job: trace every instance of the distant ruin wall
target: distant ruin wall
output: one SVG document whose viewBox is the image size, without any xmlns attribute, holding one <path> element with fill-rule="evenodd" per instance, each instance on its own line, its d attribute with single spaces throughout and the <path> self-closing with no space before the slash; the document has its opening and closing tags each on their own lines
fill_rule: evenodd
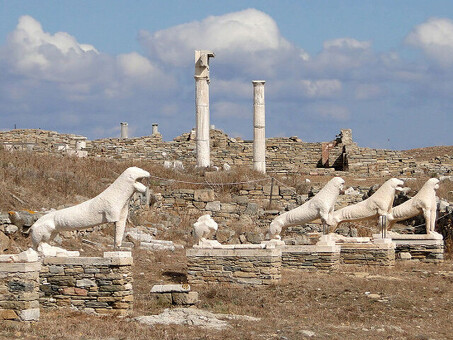
<svg viewBox="0 0 453 340">
<path fill-rule="evenodd" d="M 407 175 L 415 172 L 418 165 L 413 158 L 405 156 L 399 151 L 358 147 L 352 140 L 352 132 L 347 129 L 341 131 L 334 141 L 326 143 L 312 143 L 304 142 L 296 137 L 289 137 L 267 138 L 266 143 L 266 164 L 268 172 L 281 174 L 317 171 L 321 168 L 326 167 L 332 170 L 342 170 L 360 174 L 389 175 Z M 195 132 L 185 133 L 171 141 L 165 142 L 160 134 L 134 138 L 107 138 L 90 141 L 82 136 L 71 134 L 62 134 L 52 131 L 22 129 L 0 132 L 0 142 L 6 150 L 25 150 L 41 153 L 48 153 L 73 154 L 83 157 L 99 157 L 118 160 L 143 159 L 162 164 L 166 161 L 182 161 L 185 166 L 192 166 L 196 164 L 195 144 Z M 253 166 L 253 142 L 239 139 L 231 138 L 220 130 L 213 129 L 210 134 L 211 142 L 211 164 L 220 167 L 224 164 Z M 451 164 L 441 166 L 437 164 L 424 164 L 423 171 L 439 171 L 444 172 L 453 170 L 453 159 Z"/>
</svg>

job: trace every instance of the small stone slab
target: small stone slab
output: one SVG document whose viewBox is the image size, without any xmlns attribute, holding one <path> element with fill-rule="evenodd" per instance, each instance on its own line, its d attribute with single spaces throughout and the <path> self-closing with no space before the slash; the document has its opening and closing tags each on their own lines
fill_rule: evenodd
<svg viewBox="0 0 453 340">
<path fill-rule="evenodd" d="M 410 252 L 400 252 L 399 254 L 399 258 L 402 260 L 411 260 L 412 258 L 412 256 Z"/>
<path fill-rule="evenodd" d="M 128 258 L 132 257 L 132 253 L 129 251 L 113 251 L 109 252 L 104 252 L 103 257 L 106 258 Z"/>
<path fill-rule="evenodd" d="M 30 262 L 26 263 L 0 263 L 0 272 L 23 272 L 21 273 L 28 272 L 39 271 L 41 268 L 41 263 L 39 262 Z"/>
<path fill-rule="evenodd" d="M 264 244 L 236 244 L 238 245 L 234 245 L 234 249 L 265 249 L 266 247 L 266 245 Z"/>
<path fill-rule="evenodd" d="M 172 296 L 172 301 L 174 305 L 194 305 L 199 301 L 198 298 L 198 292 L 192 292 L 194 291 L 186 293 L 181 293 L 175 292 L 171 294 Z"/>
<path fill-rule="evenodd" d="M 40 313 L 40 309 L 38 308 L 33 308 L 31 309 L 26 309 L 19 312 L 19 316 L 22 321 L 39 321 Z"/>
<path fill-rule="evenodd" d="M 170 293 L 177 292 L 186 293 L 190 291 L 190 285 L 188 284 L 169 284 L 165 285 L 154 285 L 151 290 L 150 293 Z"/>
</svg>

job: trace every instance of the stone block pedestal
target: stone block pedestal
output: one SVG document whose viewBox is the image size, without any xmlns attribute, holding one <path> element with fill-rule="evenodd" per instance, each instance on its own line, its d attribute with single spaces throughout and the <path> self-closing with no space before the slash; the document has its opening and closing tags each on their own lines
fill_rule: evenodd
<svg viewBox="0 0 453 340">
<path fill-rule="evenodd" d="M 329 270 L 338 268 L 340 257 L 340 246 L 334 245 L 288 245 L 281 247 L 282 251 L 282 266 L 285 268 L 312 270 Z"/>
<path fill-rule="evenodd" d="M 341 243 L 341 249 L 340 262 L 343 264 L 366 265 L 379 266 L 393 266 L 395 263 L 395 245 L 389 240 L 383 238 L 382 242 L 368 243 Z"/>
<path fill-rule="evenodd" d="M 130 252 L 106 252 L 103 257 L 47 257 L 43 259 L 40 275 L 40 302 L 43 308 L 58 307 L 71 307 L 85 312 L 123 316 L 128 314 L 133 308 L 132 269 L 133 260 Z"/>
<path fill-rule="evenodd" d="M 442 261 L 444 257 L 444 243 L 442 235 L 438 233 L 424 234 L 400 234 L 393 232 L 388 232 L 387 235 L 395 245 L 395 251 L 397 258 L 404 259 L 409 259 L 409 253 L 412 260 L 431 261 L 435 262 L 438 261 Z M 374 239 L 379 239 L 380 235 L 373 235 Z"/>
<path fill-rule="evenodd" d="M 234 246 L 227 248 L 214 248 L 212 249 L 200 248 L 187 249 L 186 254 L 188 261 L 188 283 L 193 284 L 212 282 L 224 282 L 241 284 L 262 285 L 272 284 L 278 282 L 281 278 L 282 252 L 280 248 L 262 249 L 264 248 L 235 248 Z"/>
<path fill-rule="evenodd" d="M 40 316 L 39 301 L 39 273 L 41 268 L 41 264 L 37 257 L 24 258 L 19 254 L 20 255 L 0 255 L 0 320 L 27 321 L 38 321 Z"/>
</svg>

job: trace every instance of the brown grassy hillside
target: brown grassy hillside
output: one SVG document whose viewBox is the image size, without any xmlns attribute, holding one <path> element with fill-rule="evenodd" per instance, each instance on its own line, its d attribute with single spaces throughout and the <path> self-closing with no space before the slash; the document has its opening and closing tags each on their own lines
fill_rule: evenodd
<svg viewBox="0 0 453 340">
<path fill-rule="evenodd" d="M 227 183 L 245 181 L 260 178 L 264 176 L 249 169 L 237 169 L 228 173 L 212 173 L 208 180 L 200 170 L 192 168 L 179 172 L 145 161 L 117 161 L 97 158 L 93 159 L 87 159 L 72 157 L 64 157 L 57 155 L 40 155 L 30 152 L 8 152 L 0 149 L 0 199 L 0 213 L 12 210 L 28 209 L 35 210 L 54 208 L 67 204 L 74 204 L 95 196 L 101 192 L 121 174 L 127 167 L 138 166 L 148 171 L 154 176 L 194 183 L 203 183 L 198 185 L 177 182 L 167 183 L 170 188 L 191 188 L 212 187 L 212 183 Z M 232 186 L 226 185 L 215 185 L 217 192 L 232 190 Z M 155 178 L 145 181 L 152 189 L 162 181 Z"/>
<path fill-rule="evenodd" d="M 437 157 L 442 157 L 446 155 L 453 156 L 453 146 L 436 146 L 432 147 L 419 148 L 401 151 L 408 156 L 414 157 L 416 161 L 427 161 L 432 160 Z"/>
</svg>

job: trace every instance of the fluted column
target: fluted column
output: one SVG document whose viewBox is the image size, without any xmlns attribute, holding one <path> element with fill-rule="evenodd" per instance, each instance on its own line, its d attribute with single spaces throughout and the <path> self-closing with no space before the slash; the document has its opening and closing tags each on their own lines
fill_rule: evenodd
<svg viewBox="0 0 453 340">
<path fill-rule="evenodd" d="M 253 169 L 262 173 L 266 173 L 266 164 L 265 159 L 266 155 L 265 134 L 265 104 L 264 87 L 265 81 L 261 80 L 252 81 L 254 89 L 254 131 L 253 154 Z"/>
<path fill-rule="evenodd" d="M 210 125 L 209 102 L 209 59 L 214 57 L 214 53 L 207 51 L 195 51 L 195 91 L 196 99 L 195 97 L 196 111 L 196 143 L 197 165 L 199 167 L 210 167 L 210 138 L 209 129 Z"/>
</svg>

